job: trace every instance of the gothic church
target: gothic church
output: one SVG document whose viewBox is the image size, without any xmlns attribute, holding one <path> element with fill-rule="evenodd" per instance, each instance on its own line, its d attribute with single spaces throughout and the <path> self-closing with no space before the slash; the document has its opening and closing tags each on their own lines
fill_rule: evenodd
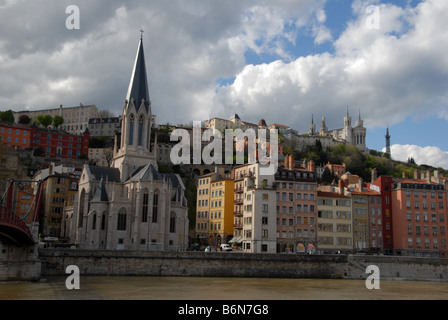
<svg viewBox="0 0 448 320">
<path fill-rule="evenodd" d="M 65 211 L 65 232 L 79 248 L 105 250 L 168 251 L 185 251 L 188 245 L 188 212 L 184 186 L 179 174 L 159 174 L 156 159 L 157 143 L 151 144 L 151 129 L 154 125 L 155 119 L 152 113 L 148 87 L 142 37 L 141 36 L 121 119 L 121 129 L 115 138 L 114 155 L 111 167 L 104 167 L 85 165 L 81 174 L 77 197 L 72 208 Z"/>
</svg>

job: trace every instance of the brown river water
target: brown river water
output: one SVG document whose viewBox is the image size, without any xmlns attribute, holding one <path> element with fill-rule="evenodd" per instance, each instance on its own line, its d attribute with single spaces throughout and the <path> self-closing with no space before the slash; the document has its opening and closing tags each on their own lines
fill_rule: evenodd
<svg viewBox="0 0 448 320">
<path fill-rule="evenodd" d="M 79 280 L 80 288 L 71 290 L 66 287 L 66 277 L 49 277 L 37 282 L 0 282 L 0 300 L 132 300 L 263 300 L 444 300 L 448 299 L 448 282 L 404 281 L 380 280 L 380 289 L 367 289 L 365 280 L 319 279 L 227 278 L 191 277 L 133 277 L 81 276 Z"/>
</svg>

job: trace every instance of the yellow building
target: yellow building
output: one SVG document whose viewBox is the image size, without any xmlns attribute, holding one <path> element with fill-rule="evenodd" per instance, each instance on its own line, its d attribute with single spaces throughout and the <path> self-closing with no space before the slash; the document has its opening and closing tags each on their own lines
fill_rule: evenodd
<svg viewBox="0 0 448 320">
<path fill-rule="evenodd" d="M 216 249 L 221 244 L 227 243 L 233 236 L 233 222 L 234 200 L 234 181 L 228 177 L 223 177 L 223 175 L 215 173 L 209 173 L 198 178 L 197 197 L 196 223 L 195 231 L 198 242 L 204 246 L 210 246 Z"/>
<path fill-rule="evenodd" d="M 347 196 L 334 192 L 330 192 L 318 191 L 318 217 L 317 221 L 318 225 L 317 238 L 317 251 L 324 253 L 353 253 L 353 230 L 351 198 Z"/>
<path fill-rule="evenodd" d="M 210 202 L 210 212 L 209 235 L 209 245 L 219 247 L 221 244 L 226 243 L 233 237 L 233 228 L 234 196 L 234 181 L 230 179 L 223 179 L 212 182 L 210 188 L 211 193 Z"/>
</svg>

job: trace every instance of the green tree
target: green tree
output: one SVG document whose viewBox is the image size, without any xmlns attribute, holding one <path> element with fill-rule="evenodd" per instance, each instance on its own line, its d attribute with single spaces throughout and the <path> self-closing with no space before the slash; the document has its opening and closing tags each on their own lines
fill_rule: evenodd
<svg viewBox="0 0 448 320">
<path fill-rule="evenodd" d="M 53 123 L 53 117 L 50 115 L 38 115 L 36 119 L 37 124 L 42 126 L 46 128 Z"/>
<path fill-rule="evenodd" d="M 0 112 L 0 121 L 11 123 L 14 123 L 14 116 L 12 111 L 11 110 L 7 110 L 7 111 Z"/>
<path fill-rule="evenodd" d="M 52 123 L 55 128 L 57 128 L 64 123 L 64 121 L 63 117 L 57 115 L 55 116 L 54 117 Z"/>
</svg>

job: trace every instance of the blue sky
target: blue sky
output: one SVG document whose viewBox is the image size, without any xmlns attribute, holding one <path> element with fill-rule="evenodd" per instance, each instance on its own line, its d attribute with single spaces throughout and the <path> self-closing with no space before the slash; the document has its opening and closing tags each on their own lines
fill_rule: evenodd
<svg viewBox="0 0 448 320">
<path fill-rule="evenodd" d="M 144 28 L 144 42 L 152 107 L 158 123 L 182 124 L 214 117 L 229 118 L 236 112 L 244 120 L 256 123 L 263 117 L 268 124 L 281 123 L 307 134 L 312 114 L 316 122 L 324 116 L 329 129 L 342 128 L 347 105 L 354 123 L 360 110 L 367 132 L 367 147 L 380 151 L 385 145 L 385 130 L 389 123 L 393 159 L 404 160 L 412 156 L 417 162 L 448 168 L 448 147 L 445 139 L 448 116 L 448 29 L 446 25 L 448 1 L 382 0 L 229 0 L 223 1 L 201 0 L 127 0 L 40 0 L 30 1 L 8 0 L 0 3 L 0 110 L 44 109 L 54 107 L 96 104 L 99 109 L 121 114 L 140 35 L 139 29 Z M 77 4 L 80 11 L 80 30 L 66 29 L 66 7 Z M 381 29 L 370 29 L 365 26 L 369 15 L 365 10 L 371 5 L 378 6 Z"/>
</svg>

